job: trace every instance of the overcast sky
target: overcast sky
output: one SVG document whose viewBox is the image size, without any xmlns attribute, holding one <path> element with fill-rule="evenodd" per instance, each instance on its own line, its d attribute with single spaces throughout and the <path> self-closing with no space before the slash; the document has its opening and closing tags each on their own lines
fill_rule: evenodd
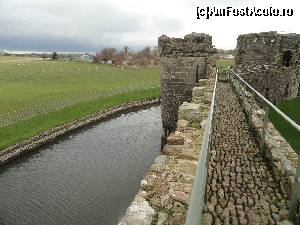
<svg viewBox="0 0 300 225">
<path fill-rule="evenodd" d="M 186 34 L 192 32 L 208 33 L 212 35 L 214 45 L 218 48 L 231 49 L 235 48 L 237 35 L 245 33 L 267 31 L 273 30 L 296 33 L 300 33 L 300 5 L 299 0 L 174 0 L 89 0 L 81 1 L 67 0 L 0 0 L 0 49 L 17 50 L 62 51 L 97 51 L 104 47 L 111 47 L 120 48 L 127 44 L 131 49 L 138 50 L 145 46 L 157 46 L 157 37 L 163 34 L 176 37 L 182 37 Z M 229 6 L 236 7 L 257 7 L 290 8 L 294 9 L 294 16 L 290 17 L 219 17 L 208 20 L 202 19 L 197 21 L 196 6 L 205 7 L 225 7 Z"/>
</svg>

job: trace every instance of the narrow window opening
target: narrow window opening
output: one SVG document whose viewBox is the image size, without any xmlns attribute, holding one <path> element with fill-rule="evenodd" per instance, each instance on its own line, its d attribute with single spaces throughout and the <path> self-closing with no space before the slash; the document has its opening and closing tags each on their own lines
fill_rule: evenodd
<svg viewBox="0 0 300 225">
<path fill-rule="evenodd" d="M 199 65 L 197 65 L 196 70 L 196 84 L 199 83 Z"/>
<path fill-rule="evenodd" d="M 287 52 L 286 50 L 283 54 L 283 66 L 288 67 L 289 67 L 291 62 L 292 57 L 292 53 L 289 49 Z"/>
<path fill-rule="evenodd" d="M 285 87 L 284 97 L 287 98 L 289 97 L 289 85 L 288 83 Z"/>
</svg>

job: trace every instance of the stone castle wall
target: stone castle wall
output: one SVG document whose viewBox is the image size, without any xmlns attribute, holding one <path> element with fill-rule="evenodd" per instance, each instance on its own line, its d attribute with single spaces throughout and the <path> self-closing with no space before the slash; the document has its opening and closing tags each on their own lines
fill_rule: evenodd
<svg viewBox="0 0 300 225">
<path fill-rule="evenodd" d="M 175 130 L 178 117 L 178 110 L 180 105 L 185 101 L 191 101 L 192 97 L 192 89 L 198 85 L 200 79 L 208 78 L 212 72 L 212 67 L 214 63 L 212 56 L 215 51 L 212 45 L 212 40 L 211 36 L 204 34 L 193 33 L 185 36 L 183 39 L 179 38 L 170 38 L 164 35 L 160 37 L 158 41 L 161 60 L 161 95 L 162 121 L 165 132 L 165 136 L 167 137 L 169 133 Z"/>
<path fill-rule="evenodd" d="M 241 35 L 238 37 L 237 44 L 235 62 L 236 70 L 248 83 L 270 100 L 275 103 L 295 97 L 300 96 L 300 34 L 279 34 L 276 32 L 264 32 L 262 33 Z"/>
</svg>

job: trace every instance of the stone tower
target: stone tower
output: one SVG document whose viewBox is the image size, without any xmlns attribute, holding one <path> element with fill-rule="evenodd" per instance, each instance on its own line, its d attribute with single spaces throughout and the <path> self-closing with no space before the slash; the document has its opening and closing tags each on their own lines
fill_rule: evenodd
<svg viewBox="0 0 300 225">
<path fill-rule="evenodd" d="M 208 78 L 211 72 L 214 61 L 212 56 L 215 51 L 212 45 L 212 39 L 209 35 L 201 33 L 194 33 L 186 35 L 184 38 L 170 38 L 164 35 L 158 38 L 158 42 L 161 65 L 161 101 L 162 121 L 165 134 L 165 138 L 171 132 L 175 130 L 178 116 L 178 110 L 180 105 L 185 101 L 190 101 L 192 97 L 192 91 L 193 87 L 198 86 L 199 79 Z"/>
<path fill-rule="evenodd" d="M 263 32 L 261 33 L 255 33 L 243 35 L 240 35 L 237 40 L 237 45 L 235 61 L 236 65 L 236 69 L 246 81 L 267 98 L 274 103 L 300 96 L 300 34 L 279 34 L 276 32 Z"/>
</svg>

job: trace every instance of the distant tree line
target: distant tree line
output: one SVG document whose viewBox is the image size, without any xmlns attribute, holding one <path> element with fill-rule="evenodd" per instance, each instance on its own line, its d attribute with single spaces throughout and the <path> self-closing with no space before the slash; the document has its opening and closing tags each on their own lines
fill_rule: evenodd
<svg viewBox="0 0 300 225">
<path fill-rule="evenodd" d="M 227 58 L 231 58 L 235 56 L 235 50 L 231 50 L 217 49 L 217 54 L 216 52 L 215 57 L 218 59 Z"/>
<path fill-rule="evenodd" d="M 217 53 L 221 54 L 230 55 L 234 55 L 235 54 L 235 50 L 231 50 L 217 49 Z"/>
<path fill-rule="evenodd" d="M 116 65 L 131 66 L 135 65 L 137 66 L 154 65 L 159 63 L 159 59 L 158 55 L 157 48 L 151 49 L 150 47 L 146 47 L 142 50 L 138 52 L 129 52 L 129 48 L 128 46 L 124 46 L 122 50 L 118 51 L 114 48 L 105 48 L 100 51 L 102 52 L 97 53 L 95 59 L 96 63 L 111 63 Z"/>
<path fill-rule="evenodd" d="M 85 61 L 97 63 L 104 63 L 117 65 L 122 66 L 130 66 L 128 67 L 137 66 L 158 65 L 160 60 L 159 59 L 158 48 L 156 47 L 152 48 L 148 47 L 143 48 L 141 51 L 129 51 L 129 46 L 125 46 L 119 51 L 114 48 L 104 48 L 99 52 L 95 54 L 97 55 L 92 55 L 88 53 L 82 54 L 62 54 L 64 53 L 59 54 L 55 51 L 52 53 L 43 53 L 41 54 L 37 53 L 33 53 L 20 55 L 17 56 L 24 56 L 39 57 L 44 60 L 49 60 L 47 59 L 56 60 L 66 60 Z M 87 60 L 84 59 L 87 58 Z"/>
</svg>

